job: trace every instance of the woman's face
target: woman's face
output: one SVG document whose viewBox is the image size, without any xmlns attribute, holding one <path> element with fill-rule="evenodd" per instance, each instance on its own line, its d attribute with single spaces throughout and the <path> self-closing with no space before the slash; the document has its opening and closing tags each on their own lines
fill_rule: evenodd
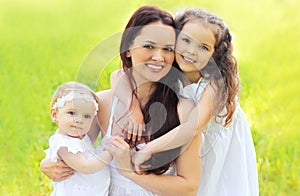
<svg viewBox="0 0 300 196">
<path fill-rule="evenodd" d="M 174 28 L 170 26 L 164 24 L 160 22 L 154 22 L 148 24 L 143 27 L 134 40 L 134 41 L 129 50 L 126 54 L 127 57 L 131 57 L 132 64 L 133 70 L 133 76 L 136 82 L 141 84 L 142 83 L 152 81 L 150 82 L 155 82 L 159 80 L 167 74 L 171 68 L 175 56 L 174 52 L 176 37 Z"/>
<path fill-rule="evenodd" d="M 181 69 L 184 73 L 189 74 L 194 73 L 199 75 L 199 70 L 205 67 L 208 62 L 214 51 L 215 42 L 215 38 L 213 33 L 207 25 L 203 25 L 202 23 L 190 21 L 185 24 L 177 39 L 176 50 L 176 61 Z"/>
</svg>

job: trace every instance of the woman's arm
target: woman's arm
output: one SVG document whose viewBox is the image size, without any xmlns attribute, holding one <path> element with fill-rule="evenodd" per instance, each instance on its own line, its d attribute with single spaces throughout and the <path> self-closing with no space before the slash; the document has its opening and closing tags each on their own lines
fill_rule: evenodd
<svg viewBox="0 0 300 196">
<path fill-rule="evenodd" d="M 69 166 L 73 169 L 79 172 L 86 174 L 93 173 L 105 167 L 112 159 L 112 158 L 111 154 L 107 151 L 103 151 L 100 153 L 90 157 L 86 157 L 81 153 L 79 152 L 75 154 L 71 152 L 69 152 L 67 147 L 62 147 L 58 150 L 58 154 L 61 159 Z"/>
<path fill-rule="evenodd" d="M 70 177 L 74 174 L 74 170 L 72 168 L 65 164 L 65 162 L 61 160 L 56 162 L 51 162 L 50 159 L 46 159 L 46 158 L 40 161 L 40 168 L 43 173 L 52 180 L 56 182 L 62 181 Z"/>
</svg>

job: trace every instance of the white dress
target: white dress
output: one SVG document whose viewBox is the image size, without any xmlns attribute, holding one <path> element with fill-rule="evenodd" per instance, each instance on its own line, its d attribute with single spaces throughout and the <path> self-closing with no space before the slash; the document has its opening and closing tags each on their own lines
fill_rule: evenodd
<svg viewBox="0 0 300 196">
<path fill-rule="evenodd" d="M 110 180 L 110 174 L 108 166 L 92 174 L 83 174 L 79 172 L 75 172 L 73 176 L 63 181 L 57 182 L 52 182 L 54 189 L 50 196 L 81 196 L 85 195 L 94 196 L 107 196 L 109 188 Z M 75 153 L 79 152 L 83 153 L 86 157 L 93 156 L 96 152 L 90 139 L 87 134 L 82 140 L 74 138 L 63 135 L 63 134 L 56 133 L 49 138 L 49 149 L 45 150 L 46 158 L 50 158 L 54 162 L 60 160 L 57 153 L 60 147 L 67 147 L 69 152 Z"/>
<path fill-rule="evenodd" d="M 121 175 L 115 165 L 114 160 L 110 162 L 111 181 L 109 193 L 110 196 L 124 196 L 128 195 L 133 196 L 155 196 L 158 195 L 145 189 L 134 182 Z M 104 140 L 106 140 L 110 137 L 112 132 L 113 118 L 118 102 L 118 98 L 114 96 L 112 105 L 112 109 L 110 117 L 108 129 Z M 175 168 L 174 170 L 172 166 L 165 174 L 168 175 L 175 175 Z M 141 146 L 146 144 L 141 144 L 140 148 Z M 134 150 L 132 150 L 133 154 Z"/>
<path fill-rule="evenodd" d="M 228 127 L 224 127 L 220 124 L 216 123 L 214 119 L 210 120 L 210 121 L 202 133 L 202 144 L 200 154 L 202 158 L 201 178 L 197 195 L 202 196 L 254 196 L 259 195 L 258 180 L 256 161 L 256 155 L 250 129 L 243 112 L 238 102 L 236 104 L 236 109 L 233 116 L 232 124 Z M 181 90 L 180 95 L 186 98 L 191 99 L 196 103 L 198 103 L 202 93 L 208 82 L 201 78 L 198 82 L 188 85 Z"/>
</svg>

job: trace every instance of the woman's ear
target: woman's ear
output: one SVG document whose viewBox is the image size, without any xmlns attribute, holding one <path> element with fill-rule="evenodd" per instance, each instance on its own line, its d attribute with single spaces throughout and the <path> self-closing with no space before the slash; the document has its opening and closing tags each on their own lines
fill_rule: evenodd
<svg viewBox="0 0 300 196">
<path fill-rule="evenodd" d="M 53 122 L 57 123 L 57 109 L 51 108 L 50 110 L 50 114 Z"/>
<path fill-rule="evenodd" d="M 131 54 L 129 50 L 127 50 L 126 53 L 126 57 L 129 58 L 131 57 Z"/>
</svg>

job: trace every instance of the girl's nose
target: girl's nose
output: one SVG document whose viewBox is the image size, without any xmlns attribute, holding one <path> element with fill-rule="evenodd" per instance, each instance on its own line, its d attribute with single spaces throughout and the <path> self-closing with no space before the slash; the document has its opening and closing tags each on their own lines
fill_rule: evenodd
<svg viewBox="0 0 300 196">
<path fill-rule="evenodd" d="M 188 54 L 192 55 L 196 55 L 197 53 L 197 46 L 193 45 L 195 44 L 190 44 L 187 49 Z"/>
</svg>

